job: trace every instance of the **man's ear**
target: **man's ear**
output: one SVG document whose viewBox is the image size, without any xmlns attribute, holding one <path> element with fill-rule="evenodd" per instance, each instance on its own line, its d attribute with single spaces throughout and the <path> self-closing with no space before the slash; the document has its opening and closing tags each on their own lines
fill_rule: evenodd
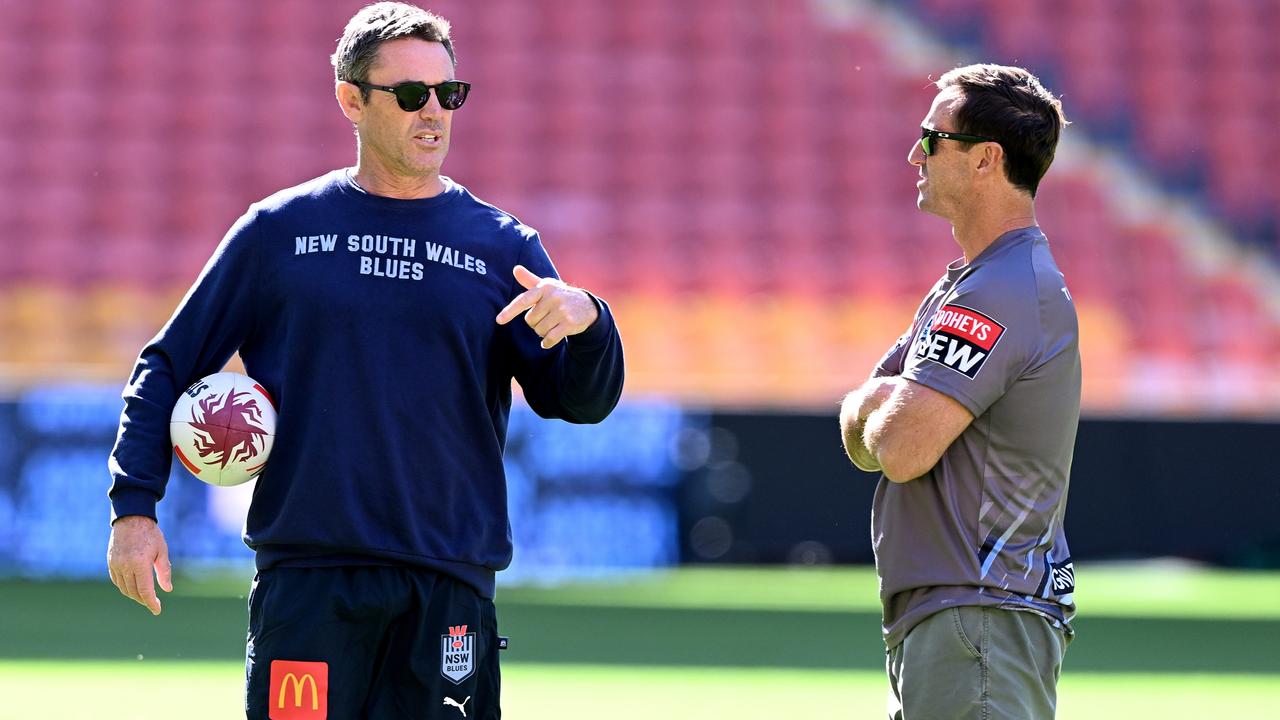
<svg viewBox="0 0 1280 720">
<path fill-rule="evenodd" d="M 981 145 L 981 153 L 977 154 L 975 169 L 980 172 L 993 170 L 999 173 L 1003 167 L 1004 153 L 1003 148 L 998 143 L 988 142 Z"/>
<path fill-rule="evenodd" d="M 358 123 L 362 117 L 364 104 L 360 88 L 352 83 L 340 81 L 335 84 L 335 95 L 344 115 L 354 124 Z"/>
</svg>

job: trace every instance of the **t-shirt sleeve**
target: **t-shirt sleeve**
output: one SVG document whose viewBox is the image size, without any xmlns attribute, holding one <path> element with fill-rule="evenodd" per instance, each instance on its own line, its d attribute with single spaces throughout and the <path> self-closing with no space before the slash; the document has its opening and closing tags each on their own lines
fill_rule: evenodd
<svg viewBox="0 0 1280 720">
<path fill-rule="evenodd" d="M 872 373 L 872 377 L 894 377 L 902 375 L 906 366 L 907 353 L 910 347 L 915 328 L 920 325 L 922 316 L 930 305 L 930 300 L 937 291 L 937 286 L 933 289 L 917 309 L 911 323 L 904 332 L 889 349 L 877 364 Z"/>
<path fill-rule="evenodd" d="M 907 351 L 910 345 L 911 330 L 909 327 L 896 341 L 894 345 L 889 349 L 877 364 L 871 377 L 892 377 L 901 375 L 905 367 L 905 362 Z"/>
<path fill-rule="evenodd" d="M 926 321 L 905 355 L 905 366 L 902 377 L 948 395 L 962 404 L 976 417 L 982 415 L 1031 365 L 1041 341 L 1038 302 L 1033 286 L 1026 292 L 1015 283 L 987 282 L 960 288 Z"/>
</svg>

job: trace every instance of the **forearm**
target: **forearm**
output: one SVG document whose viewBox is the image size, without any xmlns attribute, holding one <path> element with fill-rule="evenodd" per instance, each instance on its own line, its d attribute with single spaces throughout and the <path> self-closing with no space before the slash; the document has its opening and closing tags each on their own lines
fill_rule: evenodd
<svg viewBox="0 0 1280 720">
<path fill-rule="evenodd" d="M 862 442 L 868 453 L 875 461 L 878 468 L 894 481 L 902 481 L 898 477 L 898 448 L 896 443 L 901 439 L 899 435 L 891 435 L 889 431 L 891 422 L 895 419 L 897 408 L 891 396 L 872 410 L 864 420 L 862 431 Z M 888 462 L 889 468 L 884 467 L 886 463 L 881 461 L 882 457 L 891 458 Z"/>
<path fill-rule="evenodd" d="M 576 348 L 567 348 L 565 362 L 567 371 L 563 382 L 560 401 L 563 407 L 562 419 L 577 423 L 594 423 L 602 421 L 617 405 L 621 397 L 625 375 L 625 365 L 622 347 L 615 328 L 607 346 L 593 353 L 584 353 L 584 357 L 575 356 Z"/>
<path fill-rule="evenodd" d="M 625 374 L 623 349 L 616 324 L 608 307 L 603 301 L 596 299 L 600 312 L 599 317 L 586 331 L 570 337 L 551 351 L 529 349 L 531 361 L 527 374 L 517 374 L 527 400 L 535 411 L 545 417 L 556 417 L 575 423 L 597 423 L 609 415 L 620 399 Z"/>
<path fill-rule="evenodd" d="M 974 419 L 973 414 L 957 401 L 947 395 L 910 381 L 904 381 L 866 418 L 863 436 L 865 445 L 890 481 L 901 483 L 926 475 L 939 461 L 946 450 Z"/>
</svg>

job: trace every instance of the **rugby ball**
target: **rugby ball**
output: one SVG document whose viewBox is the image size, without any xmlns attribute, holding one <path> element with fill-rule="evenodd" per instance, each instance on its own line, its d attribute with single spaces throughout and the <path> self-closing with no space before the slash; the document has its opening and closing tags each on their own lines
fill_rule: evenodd
<svg viewBox="0 0 1280 720">
<path fill-rule="evenodd" d="M 205 377 L 193 384 L 180 395 L 171 413 L 170 434 L 176 457 L 196 478 L 211 485 L 220 486 L 240 485 L 260 474 L 264 468 L 272 447 L 276 430 L 277 415 L 273 400 L 261 384 L 242 374 L 234 372 L 220 372 Z"/>
</svg>

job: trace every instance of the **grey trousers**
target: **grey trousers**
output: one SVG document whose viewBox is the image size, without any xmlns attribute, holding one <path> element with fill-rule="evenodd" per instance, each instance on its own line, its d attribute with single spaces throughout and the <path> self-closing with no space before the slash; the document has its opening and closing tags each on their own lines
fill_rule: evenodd
<svg viewBox="0 0 1280 720">
<path fill-rule="evenodd" d="M 972 606 L 941 610 L 911 629 L 901 644 L 889 651 L 886 662 L 890 684 L 888 715 L 891 720 L 1052 720 L 1056 712 L 1056 686 L 1069 637 L 1036 613 Z"/>
</svg>

